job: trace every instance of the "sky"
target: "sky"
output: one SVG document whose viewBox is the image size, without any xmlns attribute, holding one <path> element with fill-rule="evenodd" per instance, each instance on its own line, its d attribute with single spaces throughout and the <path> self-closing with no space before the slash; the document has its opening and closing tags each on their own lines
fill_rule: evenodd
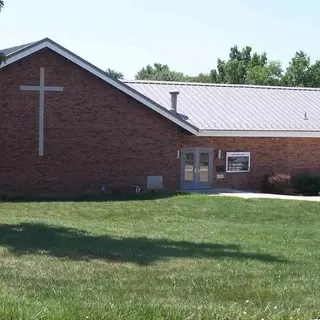
<svg viewBox="0 0 320 320">
<path fill-rule="evenodd" d="M 133 79 L 137 71 L 147 64 L 160 63 L 168 64 L 171 69 L 191 75 L 207 72 L 216 67 L 217 58 L 227 59 L 230 47 L 236 44 L 240 47 L 248 45 L 258 52 L 267 52 L 269 59 L 281 61 L 285 67 L 297 50 L 303 50 L 310 55 L 312 60 L 320 59 L 320 43 L 319 39 L 320 27 L 320 0 L 270 0 L 266 1 L 254 0 L 112 0 L 5 0 L 5 7 L 0 13 L 0 49 L 35 41 L 48 37 L 102 69 L 112 68 L 122 72 L 126 79 Z"/>
</svg>

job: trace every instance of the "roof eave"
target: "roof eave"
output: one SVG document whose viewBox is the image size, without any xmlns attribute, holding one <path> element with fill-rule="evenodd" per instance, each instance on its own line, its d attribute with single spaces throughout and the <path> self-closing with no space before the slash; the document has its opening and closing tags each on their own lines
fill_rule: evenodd
<svg viewBox="0 0 320 320">
<path fill-rule="evenodd" d="M 248 137 L 271 138 L 320 138 L 320 131 L 293 131 L 285 130 L 279 131 L 263 130 L 257 131 L 259 130 L 250 131 L 252 130 L 199 130 L 197 136 L 210 137 Z"/>
</svg>

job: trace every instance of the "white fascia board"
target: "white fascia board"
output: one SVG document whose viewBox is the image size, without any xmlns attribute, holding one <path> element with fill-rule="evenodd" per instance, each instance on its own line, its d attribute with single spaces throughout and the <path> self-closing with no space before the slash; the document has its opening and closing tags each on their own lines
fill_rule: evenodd
<svg viewBox="0 0 320 320">
<path fill-rule="evenodd" d="M 210 131 L 200 130 L 196 136 L 211 137 L 249 137 L 272 138 L 320 138 L 320 131 L 252 131 L 242 130 L 244 131 L 237 130 L 231 131 L 233 130 L 220 130 Z"/>
</svg>

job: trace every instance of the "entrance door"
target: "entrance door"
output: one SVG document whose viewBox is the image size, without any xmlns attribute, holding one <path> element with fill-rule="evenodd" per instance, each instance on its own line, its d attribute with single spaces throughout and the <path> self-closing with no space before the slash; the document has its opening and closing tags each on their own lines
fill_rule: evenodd
<svg viewBox="0 0 320 320">
<path fill-rule="evenodd" d="M 213 153 L 212 149 L 182 149 L 181 156 L 181 189 L 189 189 L 212 188 L 212 175 L 213 157 Z"/>
</svg>

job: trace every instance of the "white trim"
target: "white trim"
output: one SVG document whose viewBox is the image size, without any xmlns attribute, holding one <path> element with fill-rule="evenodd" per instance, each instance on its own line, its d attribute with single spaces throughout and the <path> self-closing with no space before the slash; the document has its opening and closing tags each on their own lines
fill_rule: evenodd
<svg viewBox="0 0 320 320">
<path fill-rule="evenodd" d="M 246 173 L 250 172 L 251 166 L 251 153 L 249 152 L 226 152 L 226 172 L 229 173 Z M 248 170 L 244 170 L 236 171 L 228 170 L 228 158 L 231 157 L 248 157 Z"/>
<path fill-rule="evenodd" d="M 10 64 L 11 64 L 17 61 L 42 49 L 46 47 L 45 42 L 42 42 L 37 45 L 33 46 L 31 44 L 29 49 L 27 49 L 23 50 L 23 48 L 19 50 L 15 51 L 16 52 L 22 51 L 19 53 L 15 54 L 14 52 L 10 54 L 5 63 L 0 64 L 0 68 L 3 68 Z M 12 55 L 11 57 L 9 56 Z"/>
<path fill-rule="evenodd" d="M 246 137 L 275 138 L 279 137 L 280 138 L 320 138 L 320 131 L 250 131 L 242 130 L 244 131 L 236 130 L 234 131 L 230 130 L 224 130 L 208 131 L 200 130 L 196 136 L 211 137 Z"/>
<path fill-rule="evenodd" d="M 198 131 L 195 127 L 180 119 L 169 111 L 154 103 L 123 83 L 119 81 L 116 81 L 106 75 L 103 71 L 99 69 L 70 52 L 64 48 L 53 43 L 51 40 L 47 39 L 36 44 L 30 45 L 30 48 L 22 50 L 20 53 L 14 54 L 10 58 L 10 54 L 5 64 L 1 64 L 0 68 L 2 68 L 17 61 L 38 51 L 44 48 L 48 48 L 81 67 L 96 76 L 130 96 L 168 119 L 191 133 L 197 136 Z"/>
<path fill-rule="evenodd" d="M 178 85 L 199 86 L 222 87 L 244 88 L 263 89 L 271 89 L 275 90 L 276 89 L 280 90 L 309 91 L 320 91 L 319 87 L 315 88 L 305 87 L 295 87 L 273 86 L 260 85 L 238 84 L 234 84 L 214 83 L 210 83 L 188 82 L 170 81 L 148 80 L 124 80 L 125 83 L 155 84 L 170 85 Z"/>
</svg>

